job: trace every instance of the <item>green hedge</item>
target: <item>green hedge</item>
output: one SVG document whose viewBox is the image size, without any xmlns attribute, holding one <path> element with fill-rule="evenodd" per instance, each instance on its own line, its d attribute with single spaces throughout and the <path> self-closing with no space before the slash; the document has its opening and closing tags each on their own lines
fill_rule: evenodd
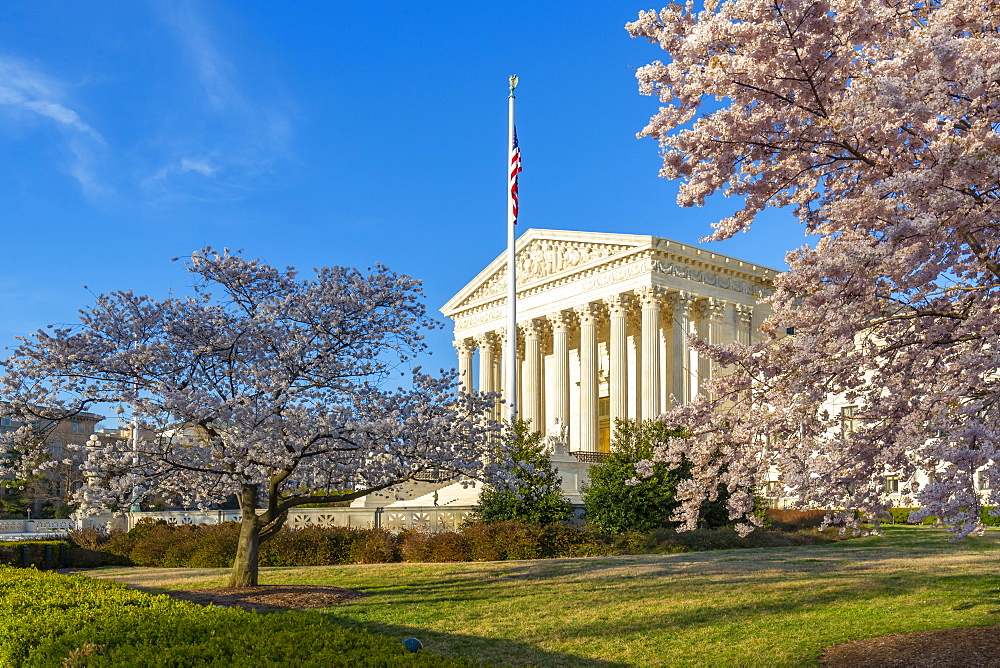
<svg viewBox="0 0 1000 668">
<path fill-rule="evenodd" d="M 312 527 L 296 531 L 283 530 L 260 546 L 259 561 L 260 566 L 303 566 L 363 563 L 485 561 L 687 551 L 818 543 L 839 540 L 836 529 L 820 533 L 814 527 L 820 521 L 815 517 L 793 517 L 787 513 L 775 522 L 780 530 L 758 530 L 743 539 L 732 528 L 710 529 L 679 533 L 669 529 L 609 535 L 590 528 L 564 524 L 539 525 L 518 522 L 468 523 L 458 532 L 436 532 L 409 530 L 396 534 L 379 529 L 327 528 Z M 160 521 L 142 521 L 128 533 L 100 540 L 82 534 L 74 548 L 87 555 L 105 554 L 105 564 L 113 561 L 144 566 L 175 567 L 230 567 L 235 554 L 239 528 L 235 523 L 181 527 Z M 70 563 L 76 566 L 89 566 L 94 564 Z"/>
<path fill-rule="evenodd" d="M 207 607 L 132 590 L 120 585 L 88 578 L 0 567 L 0 665 L 19 666 L 291 666 L 477 666 L 467 659 L 452 659 L 425 652 L 408 653 L 397 640 L 339 627 L 318 612 L 289 612 L 263 615 L 235 608 Z"/>
<path fill-rule="evenodd" d="M 51 569 L 66 565 L 70 562 L 69 545 L 66 541 L 52 540 L 27 540 L 25 541 L 6 541 L 0 542 L 0 564 L 18 567 L 34 567 L 38 569 Z"/>
</svg>

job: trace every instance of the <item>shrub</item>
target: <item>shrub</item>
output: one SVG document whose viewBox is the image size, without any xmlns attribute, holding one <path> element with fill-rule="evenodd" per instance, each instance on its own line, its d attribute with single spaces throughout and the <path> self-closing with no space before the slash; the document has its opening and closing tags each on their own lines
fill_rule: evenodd
<svg viewBox="0 0 1000 668">
<path fill-rule="evenodd" d="M 609 553 L 609 547 L 597 532 L 590 528 L 566 524 L 553 524 L 543 527 L 540 538 L 540 550 L 541 556 L 547 558 L 592 556 Z"/>
<path fill-rule="evenodd" d="M 428 561 L 427 556 L 427 545 L 430 534 L 427 532 L 407 529 L 398 534 L 401 559 L 408 562 L 421 562 Z"/>
<path fill-rule="evenodd" d="M 16 567 L 30 566 L 38 569 L 59 567 L 61 562 L 67 560 L 64 552 L 68 547 L 67 542 L 54 540 L 26 540 L 24 541 L 8 541 L 0 542 L 0 564 Z M 27 553 L 27 564 L 25 558 L 25 553 Z"/>
<path fill-rule="evenodd" d="M 996 527 L 1000 526 L 1000 516 L 991 515 L 989 511 L 993 509 L 993 507 L 984 507 L 980 514 L 980 522 L 985 526 Z"/>
<path fill-rule="evenodd" d="M 477 509 L 478 516 L 485 522 L 497 522 L 516 521 L 535 524 L 548 524 L 566 522 L 572 515 L 572 505 L 563 495 L 561 489 L 561 479 L 552 465 L 540 432 L 533 432 L 528 421 L 516 420 L 506 423 L 505 439 L 501 449 L 511 481 L 501 484 L 487 484 L 481 492 L 479 505 Z"/>
<path fill-rule="evenodd" d="M 203 568 L 224 568 L 232 565 L 236 553 L 239 529 L 238 523 L 231 522 L 212 525 L 202 525 L 197 528 L 194 543 L 185 563 L 179 565 Z"/>
<path fill-rule="evenodd" d="M 235 665 L 234 657 L 242 657 L 242 665 L 355 666 L 359 665 L 408 666 L 473 666 L 471 661 L 434 655 L 425 650 L 415 654 L 408 653 L 398 640 L 343 628 L 317 612 L 289 612 L 261 615 L 236 608 L 206 607 L 133 590 L 117 584 L 78 576 L 68 576 L 0 567 L 0 665 L 21 666 L 152 666 Z"/>
<path fill-rule="evenodd" d="M 671 437 L 681 437 L 685 432 L 681 429 L 670 429 L 662 423 L 652 420 L 637 422 L 633 420 L 616 420 L 611 452 L 605 460 L 592 466 L 589 471 L 589 483 L 583 490 L 587 523 L 599 530 L 615 534 L 630 531 L 646 532 L 656 528 L 677 526 L 671 517 L 680 504 L 676 498 L 676 489 L 679 482 L 689 476 L 689 466 L 683 465 L 670 470 L 668 463 L 659 462 L 654 465 L 652 476 L 640 480 L 634 486 L 626 483 L 636 477 L 636 463 L 652 458 L 654 446 Z M 729 523 L 724 493 L 718 501 L 703 503 L 699 525 L 705 527 L 723 526 Z"/>
<path fill-rule="evenodd" d="M 541 538 L 543 531 L 542 526 L 513 521 L 491 523 L 485 522 L 469 523 L 462 529 L 469 548 L 469 553 L 472 560 L 488 561 L 514 559 L 532 559 L 541 557 Z"/>
<path fill-rule="evenodd" d="M 105 548 L 108 552 L 131 560 L 131 554 L 137 545 L 150 539 L 154 540 L 164 535 L 164 528 L 172 526 L 163 519 L 155 520 L 149 518 L 141 520 L 127 532 L 112 537 Z"/>
<path fill-rule="evenodd" d="M 797 531 L 818 528 L 821 524 L 828 511 L 820 509 L 815 509 L 803 511 L 799 510 L 790 510 L 769 509 L 765 510 L 765 526 L 779 531 Z"/>
<path fill-rule="evenodd" d="M 343 527 L 335 527 L 325 528 L 312 526 L 293 531 L 285 529 L 260 545 L 260 566 L 298 566 L 327 565 L 348 563 L 356 531 Z M 230 565 L 235 555 L 235 541 L 232 554 L 229 558 Z"/>
<path fill-rule="evenodd" d="M 471 550 L 467 540 L 463 535 L 453 532 L 443 532 L 429 535 L 426 544 L 426 554 L 425 561 L 436 562 L 452 562 L 469 561 L 471 554 Z"/>
<path fill-rule="evenodd" d="M 390 563 L 399 560 L 399 550 L 398 539 L 396 535 L 383 529 L 355 529 L 356 537 L 351 545 L 348 555 L 348 563 L 361 563 L 365 564 L 378 563 Z"/>
<path fill-rule="evenodd" d="M 891 516 L 891 522 L 894 524 L 908 524 L 910 513 L 917 510 L 920 508 L 912 507 L 906 508 L 891 508 L 889 512 Z M 936 516 L 929 516 L 919 523 L 925 525 L 935 524 L 938 521 Z"/>
<path fill-rule="evenodd" d="M 64 565 L 73 567 L 90 568 L 112 565 L 133 565 L 129 558 L 108 552 L 108 545 L 112 539 L 120 535 L 122 531 L 111 531 L 98 527 L 87 527 L 82 529 L 70 531 L 67 537 L 68 545 Z"/>
</svg>

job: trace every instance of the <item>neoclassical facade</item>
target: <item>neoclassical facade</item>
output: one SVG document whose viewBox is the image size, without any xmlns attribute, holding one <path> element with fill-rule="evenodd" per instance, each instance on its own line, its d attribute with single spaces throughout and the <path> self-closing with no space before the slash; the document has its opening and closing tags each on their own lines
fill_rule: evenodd
<svg viewBox="0 0 1000 668">
<path fill-rule="evenodd" d="M 519 377 L 519 414 L 544 433 L 557 425 L 568 425 L 571 451 L 607 451 L 615 418 L 645 419 L 661 414 L 673 401 L 686 402 L 703 390 L 703 381 L 719 371 L 689 347 L 686 334 L 693 333 L 713 343 L 755 342 L 767 308 L 757 302 L 770 291 L 776 270 L 689 245 L 651 236 L 529 229 L 517 240 L 518 354 L 515 362 Z M 442 307 L 443 314 L 455 322 L 455 340 L 462 382 L 469 388 L 502 392 L 505 364 L 507 259 L 501 255 Z"/>
</svg>

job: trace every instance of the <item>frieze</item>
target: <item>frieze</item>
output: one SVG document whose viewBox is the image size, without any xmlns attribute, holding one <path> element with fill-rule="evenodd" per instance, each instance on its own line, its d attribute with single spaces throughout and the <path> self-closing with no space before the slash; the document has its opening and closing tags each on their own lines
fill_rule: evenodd
<svg viewBox="0 0 1000 668">
<path fill-rule="evenodd" d="M 686 266 L 671 263 L 667 261 L 658 260 L 653 262 L 653 269 L 659 273 L 719 288 L 752 296 L 767 296 L 773 292 L 769 289 L 717 273 Z"/>
<path fill-rule="evenodd" d="M 505 308 L 494 308 L 455 318 L 456 330 L 462 331 L 484 323 L 497 321 L 502 319 L 505 315 Z"/>
</svg>

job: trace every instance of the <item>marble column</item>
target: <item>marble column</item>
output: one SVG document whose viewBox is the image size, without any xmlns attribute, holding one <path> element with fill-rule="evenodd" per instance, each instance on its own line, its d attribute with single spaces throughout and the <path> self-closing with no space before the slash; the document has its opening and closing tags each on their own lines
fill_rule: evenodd
<svg viewBox="0 0 1000 668">
<path fill-rule="evenodd" d="M 506 344 L 506 328 L 498 328 L 494 333 L 495 349 L 496 353 L 494 367 L 494 375 L 495 391 L 501 394 L 502 399 L 506 402 L 508 400 L 507 393 L 507 384 L 506 380 L 507 366 L 512 362 L 506 359 L 506 353 L 507 349 Z M 501 409 L 499 413 L 500 418 L 506 420 L 509 416 L 508 408 L 505 404 Z M 517 370 L 517 364 L 515 359 L 514 363 L 515 373 Z"/>
<path fill-rule="evenodd" d="M 648 286 L 635 291 L 641 307 L 641 320 L 642 370 L 640 414 L 642 419 L 651 419 L 659 415 L 662 411 L 660 400 L 660 345 L 661 289 Z"/>
<path fill-rule="evenodd" d="M 672 390 L 676 400 L 681 404 L 687 404 L 691 399 L 691 376 L 692 372 L 691 357 L 692 350 L 687 341 L 687 334 L 691 332 L 692 324 L 692 314 L 694 307 L 694 296 L 688 293 L 680 292 L 673 295 L 673 317 L 672 336 L 673 370 L 671 382 Z M 694 369 L 696 373 L 696 362 Z"/>
<path fill-rule="evenodd" d="M 726 307 L 726 302 L 719 299 L 709 298 L 701 304 L 701 315 L 703 326 L 699 335 L 711 345 L 724 345 L 728 342 L 723 330 Z M 714 361 L 700 356 L 699 371 L 700 383 L 718 377 L 721 372 Z M 701 393 L 704 394 L 704 389 L 700 388 Z"/>
<path fill-rule="evenodd" d="M 608 310 L 610 326 L 609 337 L 609 356 L 610 360 L 609 375 L 609 404 L 610 422 L 609 426 L 613 433 L 616 421 L 626 419 L 628 415 L 628 386 L 627 323 L 629 312 L 630 303 L 627 295 L 617 295 L 605 300 L 605 304 Z"/>
<path fill-rule="evenodd" d="M 569 336 L 573 325 L 571 313 L 564 311 L 548 316 L 552 328 L 553 344 L 553 377 L 550 383 L 553 394 L 553 412 L 552 419 L 558 419 L 562 425 L 569 426 L 570 414 L 569 340 Z M 545 425 L 546 431 L 550 425 Z"/>
<path fill-rule="evenodd" d="M 453 342 L 458 354 L 458 369 L 461 386 L 464 392 L 468 393 L 472 391 L 473 387 L 473 356 L 475 349 L 475 345 L 472 340 L 466 339 Z"/>
<path fill-rule="evenodd" d="M 541 339 L 542 330 L 540 324 L 535 321 L 529 321 L 523 325 L 525 355 L 524 360 L 524 374 L 523 395 L 521 403 L 521 416 L 524 420 L 529 421 L 532 430 L 544 433 L 542 400 L 543 396 L 542 379 L 542 362 Z"/>
<path fill-rule="evenodd" d="M 598 403 L 598 358 L 597 333 L 599 310 L 593 303 L 576 308 L 579 320 L 580 332 L 580 436 L 579 449 L 594 452 L 598 451 L 599 424 Z"/>
<path fill-rule="evenodd" d="M 479 349 L 479 390 L 485 392 L 495 392 L 496 388 L 494 355 L 495 353 L 496 339 L 493 333 L 487 333 L 476 338 L 476 342 Z"/>
</svg>

